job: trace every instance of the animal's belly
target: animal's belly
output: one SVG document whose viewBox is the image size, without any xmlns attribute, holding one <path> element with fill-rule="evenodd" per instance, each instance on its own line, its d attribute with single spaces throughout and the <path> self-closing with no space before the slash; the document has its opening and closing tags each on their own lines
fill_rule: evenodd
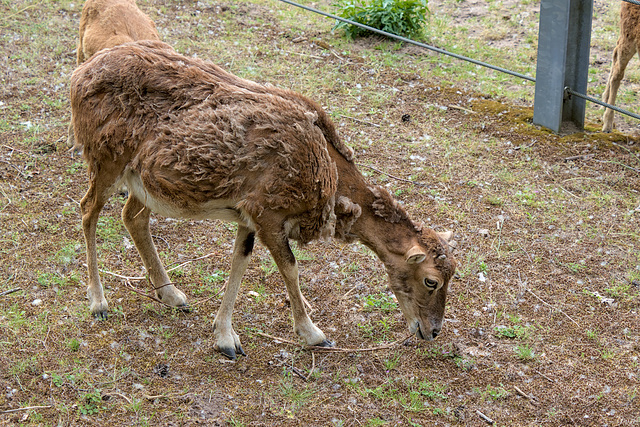
<svg viewBox="0 0 640 427">
<path fill-rule="evenodd" d="M 145 188 L 139 174 L 128 168 L 123 177 L 123 183 L 127 185 L 128 191 L 153 212 L 166 217 L 177 218 L 184 218 L 197 220 L 208 219 L 219 219 L 225 221 L 240 223 L 250 228 L 254 228 L 251 219 L 246 216 L 243 212 L 235 208 L 237 201 L 226 199 L 215 199 L 187 208 L 172 203 L 166 200 L 156 197 Z"/>
</svg>

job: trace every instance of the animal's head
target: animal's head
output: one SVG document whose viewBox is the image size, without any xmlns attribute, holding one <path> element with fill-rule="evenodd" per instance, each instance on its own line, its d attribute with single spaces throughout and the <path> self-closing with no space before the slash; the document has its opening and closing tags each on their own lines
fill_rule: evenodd
<svg viewBox="0 0 640 427">
<path fill-rule="evenodd" d="M 404 254 L 398 254 L 395 258 L 393 265 L 387 264 L 387 269 L 390 279 L 390 286 L 408 323 L 409 331 L 420 338 L 429 341 L 436 338 L 441 331 L 444 315 L 446 299 L 450 279 L 454 275 L 456 264 L 449 245 L 452 236 L 451 232 L 438 233 L 430 229 L 425 228 L 419 232 L 418 238 L 408 246 Z"/>
</svg>

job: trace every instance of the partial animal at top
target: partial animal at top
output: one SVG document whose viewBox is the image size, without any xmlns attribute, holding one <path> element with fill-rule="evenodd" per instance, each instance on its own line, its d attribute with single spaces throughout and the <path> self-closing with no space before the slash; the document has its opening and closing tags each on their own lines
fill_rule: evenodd
<svg viewBox="0 0 640 427">
<path fill-rule="evenodd" d="M 613 52 L 611 71 L 603 95 L 602 100 L 608 104 L 615 105 L 617 94 L 627 66 L 629 62 L 636 53 L 640 54 L 640 6 L 622 0 L 620 12 L 620 34 Z M 611 132 L 614 127 L 614 110 L 606 107 L 603 116 L 603 132 Z"/>
<path fill-rule="evenodd" d="M 116 46 L 125 43 L 140 40 L 160 40 L 155 24 L 152 20 L 137 7 L 135 0 L 87 0 L 83 6 L 79 28 L 79 37 L 77 47 L 77 65 L 81 64 L 102 49 Z M 68 130 L 68 146 L 73 147 L 75 143 L 71 125 Z"/>
<path fill-rule="evenodd" d="M 93 315 L 106 319 L 108 307 L 100 281 L 96 250 L 96 229 L 100 212 L 112 193 L 125 183 L 130 192 L 121 216 L 140 254 L 158 298 L 171 306 L 187 306 L 186 295 L 172 284 L 158 256 L 148 227 L 151 212 L 170 217 L 197 219 L 220 219 L 238 224 L 229 277 L 221 304 L 213 324 L 216 348 L 231 359 L 244 352 L 232 325 L 233 307 L 257 237 L 270 252 L 286 284 L 293 316 L 294 331 L 308 345 L 333 345 L 312 321 L 305 310 L 299 284 L 298 264 L 288 242 L 292 239 L 304 244 L 316 239 L 333 237 L 346 241 L 358 240 L 373 250 L 384 264 L 390 280 L 390 286 L 407 321 L 409 330 L 421 339 L 432 340 L 441 333 L 449 283 L 457 266 L 448 243 L 453 233 L 440 233 L 412 221 L 403 207 L 382 187 L 368 184 L 353 162 L 353 151 L 341 141 L 329 116 L 316 102 L 292 91 L 263 85 L 234 76 L 210 62 L 177 54 L 169 45 L 155 41 L 139 41 L 102 51 L 77 68 L 71 77 L 71 102 L 75 135 L 88 165 L 89 189 L 81 202 L 82 222 L 87 248 L 88 294 Z"/>
</svg>

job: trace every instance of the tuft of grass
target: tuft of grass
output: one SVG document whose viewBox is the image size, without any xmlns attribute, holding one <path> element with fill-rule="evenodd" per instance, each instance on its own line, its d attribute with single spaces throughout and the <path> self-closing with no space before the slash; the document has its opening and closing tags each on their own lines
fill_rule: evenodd
<svg viewBox="0 0 640 427">
<path fill-rule="evenodd" d="M 398 365 L 400 361 L 401 355 L 396 353 L 393 357 L 384 360 L 383 363 L 385 367 L 386 370 L 389 371 L 394 370 Z"/>
<path fill-rule="evenodd" d="M 411 38 L 421 35 L 426 21 L 426 17 L 429 12 L 427 5 L 427 0 L 373 0 L 369 3 L 350 0 L 341 0 L 335 4 L 338 8 L 338 16 L 390 33 Z M 346 38 L 351 39 L 370 34 L 370 31 L 357 26 L 340 21 L 335 25 L 334 29 L 344 29 Z"/>
<path fill-rule="evenodd" d="M 598 332 L 593 330 L 589 330 L 591 329 L 585 331 L 587 338 L 591 339 L 589 340 L 597 341 L 598 339 Z"/>
<path fill-rule="evenodd" d="M 489 398 L 493 400 L 499 400 L 503 399 L 507 397 L 509 393 L 503 386 L 501 383 L 499 386 L 493 386 L 488 384 L 484 390 L 476 387 L 472 390 L 477 393 L 484 399 Z"/>
<path fill-rule="evenodd" d="M 532 348 L 525 344 L 521 344 L 517 346 L 516 345 L 515 351 L 518 358 L 519 359 L 526 362 L 527 361 L 533 361 L 536 357 L 535 353 Z"/>
<path fill-rule="evenodd" d="M 227 421 L 231 426 L 236 427 L 245 427 L 246 425 L 245 423 L 241 421 L 236 419 L 235 417 L 231 416 Z"/>
<path fill-rule="evenodd" d="M 371 320 L 357 324 L 364 336 L 377 342 L 381 342 L 390 341 L 392 338 L 391 330 L 396 325 L 396 321 L 391 318 L 382 318 L 375 321 Z"/>
<path fill-rule="evenodd" d="M 315 392 L 307 386 L 300 388 L 296 387 L 296 386 L 291 375 L 287 374 L 282 379 L 279 386 L 282 397 L 290 402 L 294 410 L 302 407 L 314 396 Z"/>
<path fill-rule="evenodd" d="M 103 402 L 100 390 L 95 390 L 85 394 L 81 396 L 80 402 L 77 407 L 80 414 L 85 415 L 94 415 L 98 413 L 102 410 L 105 410 L 106 408 L 103 404 Z"/>
<path fill-rule="evenodd" d="M 516 339 L 522 340 L 527 338 L 530 334 L 531 330 L 531 327 L 524 326 L 520 325 L 513 325 L 511 326 L 498 326 L 494 328 L 497 337 L 501 338 Z"/>
<path fill-rule="evenodd" d="M 370 427 L 376 427 L 390 424 L 388 422 L 380 418 L 379 419 L 378 417 L 367 420 L 365 426 Z"/>
<path fill-rule="evenodd" d="M 365 296 L 364 300 L 363 311 L 372 311 L 391 312 L 396 310 L 397 304 L 393 298 L 389 295 L 382 292 L 377 294 L 372 294 Z"/>
<path fill-rule="evenodd" d="M 67 343 L 67 347 L 73 352 L 77 352 L 80 348 L 80 342 L 77 338 L 73 338 Z"/>
</svg>

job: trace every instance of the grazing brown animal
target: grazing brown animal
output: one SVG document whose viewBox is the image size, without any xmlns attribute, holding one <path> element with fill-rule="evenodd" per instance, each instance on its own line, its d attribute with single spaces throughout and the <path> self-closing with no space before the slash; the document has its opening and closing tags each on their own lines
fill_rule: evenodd
<svg viewBox="0 0 640 427">
<path fill-rule="evenodd" d="M 619 87 L 627 66 L 629 62 L 636 53 L 640 53 L 640 6 L 623 1 L 621 2 L 620 19 L 620 34 L 613 52 L 612 65 L 610 75 L 603 96 L 603 101 L 614 106 Z M 613 128 L 614 110 L 606 107 L 603 117 L 603 132 L 610 132 Z"/>
<path fill-rule="evenodd" d="M 327 235 L 349 241 L 359 239 L 376 253 L 386 266 L 392 289 L 407 320 L 410 331 L 426 341 L 435 338 L 441 331 L 448 285 L 456 265 L 447 243 L 452 233 L 438 233 L 412 222 L 403 208 L 383 188 L 367 184 L 353 162 L 353 151 L 341 142 L 329 117 L 317 103 L 291 91 L 262 85 L 236 77 L 209 62 L 182 56 L 161 42 L 144 41 L 122 45 L 99 53 L 72 73 L 71 98 L 75 134 L 88 164 L 90 186 L 80 205 L 87 248 L 88 290 L 92 314 L 105 319 L 108 308 L 99 279 L 96 250 L 96 227 L 100 211 L 109 197 L 122 184 L 126 184 L 130 195 L 121 214 L 161 300 L 173 306 L 185 306 L 186 296 L 172 285 L 158 257 L 148 228 L 151 210 L 166 216 L 198 219 L 213 218 L 236 222 L 238 226 L 229 280 L 213 326 L 217 349 L 230 358 L 243 353 L 239 338 L 232 328 L 233 306 L 257 236 L 270 251 L 285 282 L 293 313 L 294 331 L 309 345 L 332 345 L 307 315 L 299 287 L 298 266 L 289 245 L 290 238 L 305 243 Z"/>
<path fill-rule="evenodd" d="M 102 49 L 116 46 L 125 43 L 140 40 L 160 40 L 155 24 L 151 19 L 138 8 L 134 0 L 87 0 L 83 6 L 79 29 L 79 38 L 77 48 L 77 65 L 81 64 Z M 74 135 L 71 123 L 68 130 L 68 143 L 70 147 L 74 146 Z"/>
</svg>

